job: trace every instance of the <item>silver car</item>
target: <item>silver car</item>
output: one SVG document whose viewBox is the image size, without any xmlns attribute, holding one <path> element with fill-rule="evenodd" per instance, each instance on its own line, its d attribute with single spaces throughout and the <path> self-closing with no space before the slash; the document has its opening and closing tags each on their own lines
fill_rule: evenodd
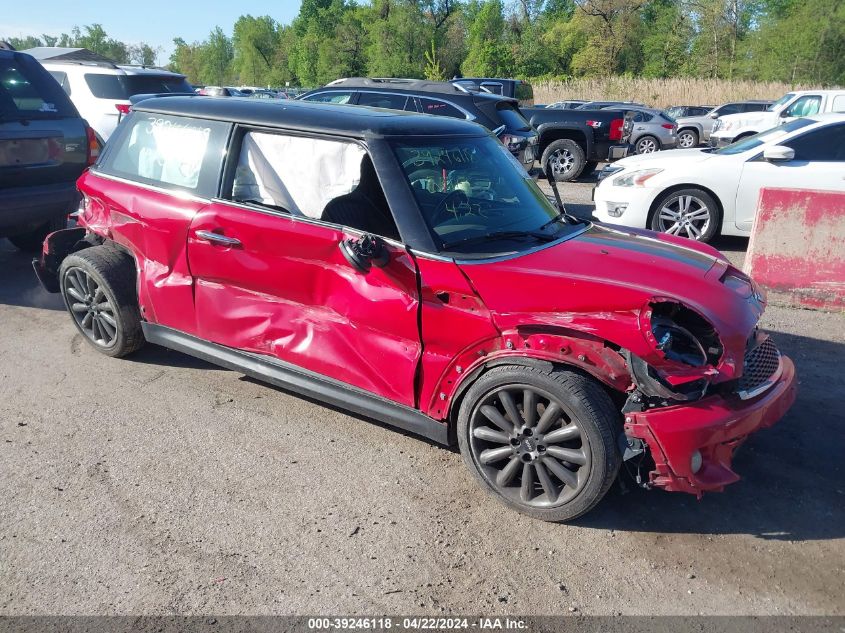
<svg viewBox="0 0 845 633">
<path fill-rule="evenodd" d="M 695 147 L 702 143 L 708 142 L 716 119 L 723 115 L 764 110 L 773 102 L 770 101 L 753 100 L 749 101 L 727 103 L 712 109 L 707 113 L 701 116 L 682 117 L 677 119 L 678 147 L 683 148 Z"/>
<path fill-rule="evenodd" d="M 624 109 L 633 113 L 633 127 L 629 143 L 634 146 L 634 153 L 643 154 L 668 149 L 674 149 L 677 145 L 677 124 L 670 116 L 663 111 L 656 109 L 625 105 Z"/>
</svg>

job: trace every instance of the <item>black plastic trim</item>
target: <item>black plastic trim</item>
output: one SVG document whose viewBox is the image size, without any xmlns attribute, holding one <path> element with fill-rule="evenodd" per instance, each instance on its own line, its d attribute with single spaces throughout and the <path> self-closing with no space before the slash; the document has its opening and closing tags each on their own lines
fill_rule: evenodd
<svg viewBox="0 0 845 633">
<path fill-rule="evenodd" d="M 447 424 L 439 422 L 415 409 L 384 399 L 356 388 L 273 358 L 231 348 L 201 339 L 171 328 L 143 321 L 142 326 L 145 338 L 148 342 L 182 352 L 225 368 L 243 373 L 251 377 L 383 422 L 387 424 L 427 438 L 443 445 L 448 445 Z"/>
</svg>

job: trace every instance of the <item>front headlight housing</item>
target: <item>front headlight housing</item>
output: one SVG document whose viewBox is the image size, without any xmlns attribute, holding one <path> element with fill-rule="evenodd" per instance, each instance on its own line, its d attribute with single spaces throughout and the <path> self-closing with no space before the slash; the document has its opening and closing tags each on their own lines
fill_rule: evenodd
<svg viewBox="0 0 845 633">
<path fill-rule="evenodd" d="M 715 328 L 702 316 L 694 310 L 678 302 L 670 300 L 652 300 L 644 314 L 643 328 L 645 336 L 658 352 L 667 360 L 693 367 L 716 366 L 723 355 L 723 347 Z"/>
<path fill-rule="evenodd" d="M 613 185 L 620 187 L 639 187 L 644 186 L 645 182 L 654 176 L 662 172 L 664 170 L 657 168 L 638 170 L 622 174 L 613 178 Z"/>
</svg>

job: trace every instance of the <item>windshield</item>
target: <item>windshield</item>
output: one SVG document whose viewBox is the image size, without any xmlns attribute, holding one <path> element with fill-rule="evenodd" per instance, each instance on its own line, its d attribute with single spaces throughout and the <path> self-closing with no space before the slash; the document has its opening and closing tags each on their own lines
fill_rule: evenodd
<svg viewBox="0 0 845 633">
<path fill-rule="evenodd" d="M 557 210 L 512 155 L 492 137 L 442 139 L 434 138 L 395 141 L 391 143 L 425 220 L 438 239 L 444 251 L 478 254 L 497 254 L 517 252 L 569 234 L 575 229 L 560 218 Z"/>
<path fill-rule="evenodd" d="M 194 92 L 183 76 L 149 74 L 143 75 L 120 75 L 93 73 L 88 73 L 83 76 L 93 95 L 98 98 L 117 100 L 128 100 L 131 96 L 139 94 L 179 93 L 190 93 Z"/>
<path fill-rule="evenodd" d="M 753 136 L 747 137 L 714 152 L 716 154 L 729 155 L 738 154 L 758 147 L 766 143 L 775 141 L 794 131 L 815 123 L 813 119 L 800 118 L 802 119 L 796 119 L 778 127 L 759 133 Z"/>
<path fill-rule="evenodd" d="M 23 119 L 69 117 L 77 116 L 76 111 L 59 85 L 35 60 L 25 55 L 16 54 L 0 60 L 0 119 Z"/>
<path fill-rule="evenodd" d="M 782 97 L 772 104 L 765 108 L 769 111 L 775 111 L 779 109 L 783 105 L 793 99 L 796 93 L 787 93 Z"/>
</svg>

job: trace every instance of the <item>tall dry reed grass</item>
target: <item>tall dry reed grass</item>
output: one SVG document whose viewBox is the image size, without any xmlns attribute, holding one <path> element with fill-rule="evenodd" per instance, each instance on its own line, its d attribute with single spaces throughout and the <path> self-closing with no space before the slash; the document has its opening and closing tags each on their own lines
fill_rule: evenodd
<svg viewBox="0 0 845 633">
<path fill-rule="evenodd" d="M 792 89 L 800 89 L 801 86 L 777 82 L 734 81 L 721 79 L 705 79 L 683 78 L 655 79 L 619 77 L 608 78 L 560 80 L 532 80 L 536 104 L 546 104 L 561 100 L 572 99 L 633 101 L 656 107 L 663 108 L 673 105 L 717 105 L 734 100 L 751 99 L 777 99 Z"/>
</svg>

